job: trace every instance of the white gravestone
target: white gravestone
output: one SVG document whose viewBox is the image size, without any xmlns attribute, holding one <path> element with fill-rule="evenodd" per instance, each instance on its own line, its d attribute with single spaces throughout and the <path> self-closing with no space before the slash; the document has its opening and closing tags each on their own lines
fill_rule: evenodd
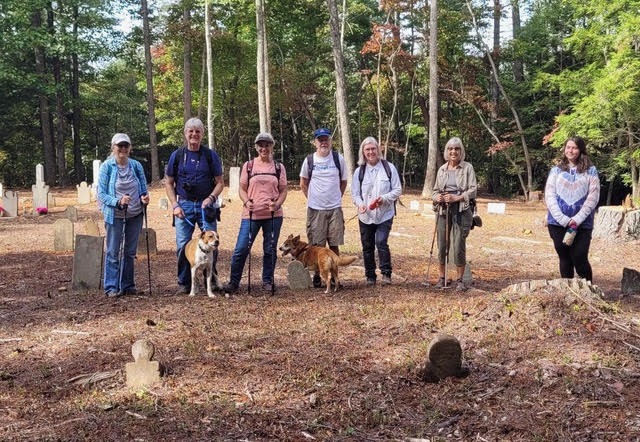
<svg viewBox="0 0 640 442">
<path fill-rule="evenodd" d="M 506 203 L 488 203 L 487 206 L 487 212 L 490 214 L 505 214 L 506 207 Z"/>
<path fill-rule="evenodd" d="M 101 161 L 97 159 L 92 162 L 93 168 L 93 179 L 91 187 L 91 196 L 94 201 L 97 199 L 97 189 L 99 174 L 99 170 L 101 165 Z"/>
<path fill-rule="evenodd" d="M 416 200 L 411 200 L 410 203 L 410 209 L 416 211 L 420 210 L 420 202 Z"/>
<path fill-rule="evenodd" d="M 38 164 L 36 167 L 36 184 L 32 185 L 33 205 L 33 210 L 35 214 L 37 208 L 48 208 L 49 200 L 48 202 L 49 187 L 44 181 L 44 168 L 42 164 Z"/>
<path fill-rule="evenodd" d="M 78 195 L 77 200 L 78 200 L 78 204 L 83 205 L 90 204 L 91 202 L 91 189 L 90 189 L 85 181 L 84 181 L 80 183 L 82 184 L 76 186 Z"/>
<path fill-rule="evenodd" d="M 2 206 L 5 212 L 4 216 L 9 217 L 14 217 L 18 215 L 18 202 L 19 200 L 17 191 L 9 191 L 8 189 L 2 197 Z"/>
<path fill-rule="evenodd" d="M 4 184 L 0 183 L 0 198 L 4 197 L 3 185 Z"/>
<path fill-rule="evenodd" d="M 239 198 L 239 184 L 241 167 L 231 167 L 229 170 L 229 182 L 228 199 L 235 200 Z"/>
</svg>

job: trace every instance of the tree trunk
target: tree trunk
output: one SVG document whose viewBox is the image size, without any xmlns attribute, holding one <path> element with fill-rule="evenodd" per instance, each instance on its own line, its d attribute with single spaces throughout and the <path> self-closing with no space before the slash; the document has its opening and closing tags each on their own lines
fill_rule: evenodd
<svg viewBox="0 0 640 442">
<path fill-rule="evenodd" d="M 438 141 L 438 77 L 437 54 L 437 25 L 438 7 L 437 0 L 431 0 L 429 26 L 429 146 L 425 180 L 422 192 L 422 196 L 426 198 L 430 197 L 435 183 L 437 171 Z"/>
<path fill-rule="evenodd" d="M 184 119 L 185 123 L 192 116 L 191 95 L 192 91 L 191 76 L 191 44 L 190 37 L 191 39 L 190 28 L 191 23 L 190 10 L 190 4 L 185 3 L 183 10 L 184 41 L 183 48 L 183 97 Z"/>
<path fill-rule="evenodd" d="M 511 0 L 512 12 L 512 30 L 513 38 L 516 42 L 516 46 L 520 33 L 521 26 L 519 0 Z M 522 82 L 524 78 L 523 67 L 523 63 L 520 57 L 516 47 L 516 52 L 514 55 L 513 69 L 515 82 Z"/>
<path fill-rule="evenodd" d="M 610 240 L 615 239 L 629 240 L 640 239 L 640 210 L 627 211 L 623 206 L 600 206 L 594 220 L 593 237 Z"/>
<path fill-rule="evenodd" d="M 40 87 L 38 92 L 40 121 L 41 129 L 45 178 L 45 182 L 51 184 L 55 183 L 55 151 L 53 143 L 50 113 L 48 97 L 45 91 L 47 83 L 44 51 L 41 45 L 36 45 L 34 49 L 36 73 L 38 74 Z M 31 20 L 32 25 L 37 33 L 42 24 L 41 10 L 33 13 Z"/>
<path fill-rule="evenodd" d="M 501 7 L 500 0 L 494 0 L 493 17 L 493 49 L 492 56 L 499 76 L 500 35 Z M 496 79 L 497 76 L 490 75 L 491 81 L 491 88 L 490 92 L 491 96 L 491 124 L 493 128 L 497 119 L 498 111 L 498 107 L 499 91 Z"/>
<path fill-rule="evenodd" d="M 258 101 L 260 132 L 270 132 L 269 100 L 268 77 L 268 53 L 266 49 L 266 29 L 264 13 L 264 0 L 255 0 L 256 14 L 257 44 L 257 79 Z"/>
<path fill-rule="evenodd" d="M 72 80 L 71 84 L 72 104 L 73 118 L 72 116 L 73 132 L 73 151 L 75 175 L 78 182 L 86 181 L 86 173 L 82 159 L 80 140 L 81 108 L 79 89 L 79 64 L 77 51 L 74 49 L 72 56 Z M 73 8 L 73 34 L 74 48 L 77 47 L 78 35 L 78 17 L 79 15 L 77 3 Z"/>
<path fill-rule="evenodd" d="M 208 143 L 210 148 L 215 149 L 214 125 L 213 116 L 213 82 L 211 38 L 209 0 L 205 0 L 205 35 L 206 53 L 207 75 L 207 121 Z"/>
<path fill-rule="evenodd" d="M 632 202 L 637 209 L 638 206 L 637 200 L 640 199 L 639 170 L 639 165 L 637 161 L 632 158 L 630 162 L 632 185 Z M 633 132 L 632 123 L 628 121 L 627 127 L 628 135 L 628 142 L 629 154 L 632 155 L 634 151 L 634 142 L 633 140 L 634 136 Z"/>
<path fill-rule="evenodd" d="M 141 0 L 141 12 L 143 20 L 143 33 L 145 57 L 146 77 L 146 90 L 148 110 L 148 123 L 150 140 L 151 160 L 151 180 L 154 182 L 160 179 L 160 171 L 157 146 L 156 133 L 156 126 L 153 83 L 153 68 L 151 56 L 151 42 L 150 27 L 148 13 L 147 0 Z"/>
<path fill-rule="evenodd" d="M 340 129 L 343 152 L 347 169 L 347 179 L 350 183 L 355 168 L 354 163 L 351 142 L 351 134 L 348 114 L 347 95 L 343 63 L 343 57 L 340 39 L 340 25 L 338 17 L 338 12 L 336 0 L 327 0 L 330 17 L 330 30 L 331 34 L 333 55 L 335 67 L 336 89 L 336 105 Z"/>
<path fill-rule="evenodd" d="M 204 81 L 206 69 L 206 47 L 207 46 L 203 47 L 201 68 L 200 83 L 199 93 L 197 118 L 201 120 L 202 118 L 203 107 L 204 95 Z"/>
<path fill-rule="evenodd" d="M 56 155 L 57 175 L 57 183 L 62 186 L 68 185 L 68 175 L 67 171 L 64 144 L 64 120 L 65 116 L 64 105 L 64 100 L 61 70 L 61 62 L 59 54 L 56 53 L 52 58 L 56 101 L 55 124 L 55 135 L 54 139 Z M 52 5 L 48 2 L 47 7 L 47 24 L 49 33 L 54 41 L 56 40 L 54 14 Z"/>
</svg>

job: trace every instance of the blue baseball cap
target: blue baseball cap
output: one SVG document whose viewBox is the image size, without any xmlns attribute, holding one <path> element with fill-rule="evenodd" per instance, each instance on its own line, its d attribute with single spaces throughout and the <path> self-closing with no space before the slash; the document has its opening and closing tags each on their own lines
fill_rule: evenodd
<svg viewBox="0 0 640 442">
<path fill-rule="evenodd" d="M 330 130 L 326 128 L 320 128 L 315 131 L 314 132 L 314 138 L 318 138 L 322 136 L 326 136 L 331 137 L 331 135 L 332 135 Z"/>
</svg>

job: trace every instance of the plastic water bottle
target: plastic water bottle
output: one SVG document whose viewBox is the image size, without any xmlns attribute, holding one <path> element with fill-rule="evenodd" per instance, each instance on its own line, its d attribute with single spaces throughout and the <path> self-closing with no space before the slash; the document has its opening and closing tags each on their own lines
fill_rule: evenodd
<svg viewBox="0 0 640 442">
<path fill-rule="evenodd" d="M 567 246 L 571 246 L 572 245 L 577 233 L 577 224 L 573 223 L 571 223 L 568 227 L 564 236 L 563 239 L 562 243 Z"/>
</svg>

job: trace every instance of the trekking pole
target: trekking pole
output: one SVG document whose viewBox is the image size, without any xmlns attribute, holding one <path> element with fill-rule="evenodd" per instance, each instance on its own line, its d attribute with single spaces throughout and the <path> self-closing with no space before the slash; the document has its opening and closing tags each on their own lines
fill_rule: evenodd
<svg viewBox="0 0 640 442">
<path fill-rule="evenodd" d="M 446 203 L 445 210 L 446 210 L 445 215 L 446 228 L 445 233 L 445 245 L 446 249 L 445 254 L 445 273 L 444 284 L 443 288 L 448 288 L 447 283 L 448 266 L 449 252 L 450 245 L 449 243 L 450 237 L 449 214 L 449 203 Z"/>
<path fill-rule="evenodd" d="M 249 232 L 248 255 L 248 293 L 250 296 L 251 290 L 251 258 L 252 238 L 251 232 L 252 228 L 252 221 L 253 211 L 249 209 Z M 252 203 L 254 203 L 252 199 L 247 200 Z"/>
<path fill-rule="evenodd" d="M 274 227 L 274 210 L 271 210 L 271 238 L 273 258 L 273 270 L 272 277 L 271 292 L 271 296 L 274 296 L 275 292 L 275 267 L 276 255 L 277 255 L 275 242 Z M 275 200 L 271 200 L 274 204 L 275 209 Z"/>
<path fill-rule="evenodd" d="M 143 208 L 145 224 L 146 249 L 147 253 L 148 275 L 148 279 L 149 295 L 150 297 L 152 293 L 151 286 L 151 273 L 150 258 L 149 241 L 149 237 L 148 220 L 147 211 L 148 203 L 143 204 Z"/>
<path fill-rule="evenodd" d="M 430 268 L 432 263 L 433 253 L 436 235 L 439 218 L 441 209 L 439 206 L 438 209 L 436 213 L 436 218 L 434 228 L 431 245 L 428 265 L 427 272 L 427 276 L 426 283 L 423 284 L 428 287 L 429 287 L 430 283 L 429 284 L 430 278 Z"/>
<path fill-rule="evenodd" d="M 119 275 L 118 282 L 118 292 L 122 294 L 122 277 L 124 265 L 125 256 L 124 255 L 125 235 L 126 231 L 126 219 L 128 204 L 123 204 L 121 206 L 124 213 L 122 230 L 121 234 L 120 257 Z M 129 196 L 127 193 L 125 196 Z"/>
</svg>

